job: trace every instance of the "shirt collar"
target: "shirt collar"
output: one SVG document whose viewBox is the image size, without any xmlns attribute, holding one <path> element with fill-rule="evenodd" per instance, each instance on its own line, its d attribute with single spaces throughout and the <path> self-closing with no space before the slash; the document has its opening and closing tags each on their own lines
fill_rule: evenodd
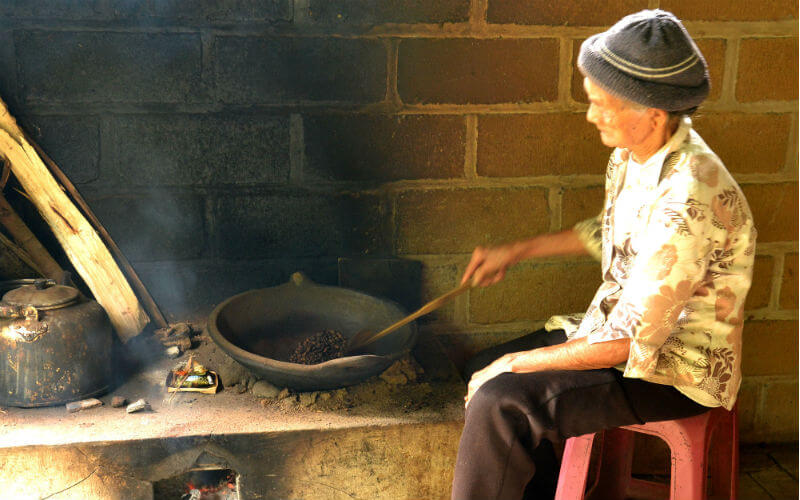
<svg viewBox="0 0 800 500">
<path fill-rule="evenodd" d="M 667 156 L 671 153 L 677 150 L 684 141 L 692 127 L 691 119 L 685 115 L 681 120 L 677 129 L 664 146 L 658 150 L 655 154 L 634 170 L 639 170 L 636 174 L 641 184 L 652 186 L 656 186 L 659 181 L 662 167 Z M 634 160 L 632 153 L 629 157 L 629 162 Z M 627 168 L 629 174 L 631 169 Z"/>
</svg>

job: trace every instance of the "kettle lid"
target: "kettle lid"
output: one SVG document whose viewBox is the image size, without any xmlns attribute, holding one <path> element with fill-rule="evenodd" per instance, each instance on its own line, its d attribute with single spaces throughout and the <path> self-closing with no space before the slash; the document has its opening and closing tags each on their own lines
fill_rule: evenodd
<svg viewBox="0 0 800 500">
<path fill-rule="evenodd" d="M 26 285 L 7 292 L 3 297 L 3 301 L 9 304 L 19 306 L 33 306 L 39 309 L 53 309 L 67 306 L 77 301 L 79 297 L 79 291 L 75 288 L 62 285 L 54 285 L 46 280 L 36 280 L 35 284 Z"/>
</svg>

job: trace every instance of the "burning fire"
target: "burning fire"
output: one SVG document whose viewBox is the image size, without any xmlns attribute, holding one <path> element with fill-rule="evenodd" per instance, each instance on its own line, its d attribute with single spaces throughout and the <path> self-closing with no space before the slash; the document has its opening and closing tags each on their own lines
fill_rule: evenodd
<svg viewBox="0 0 800 500">
<path fill-rule="evenodd" d="M 191 481 L 186 484 L 187 492 L 181 498 L 181 500 L 238 500 L 238 495 L 235 474 L 231 471 L 216 484 L 208 485 L 196 485 Z"/>
</svg>

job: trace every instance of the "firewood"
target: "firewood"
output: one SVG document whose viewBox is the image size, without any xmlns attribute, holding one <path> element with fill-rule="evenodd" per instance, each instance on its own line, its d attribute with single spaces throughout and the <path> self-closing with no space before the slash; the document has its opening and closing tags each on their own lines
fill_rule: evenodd
<svg viewBox="0 0 800 500">
<path fill-rule="evenodd" d="M 33 147 L 26 139 L 2 101 L 0 101 L 0 152 L 11 164 L 12 172 L 30 197 L 37 209 L 50 227 L 73 265 L 100 304 L 106 311 L 120 339 L 124 342 L 140 333 L 149 320 L 132 289 L 107 248 L 91 225 L 65 194 Z"/>
<path fill-rule="evenodd" d="M 25 251 L 27 255 L 35 264 L 34 269 L 41 273 L 45 277 L 57 280 L 61 279 L 63 273 L 62 269 L 49 253 L 41 244 L 36 237 L 25 224 L 8 202 L 4 196 L 0 195 L 0 222 L 8 231 L 20 247 Z"/>
<path fill-rule="evenodd" d="M 169 325 L 152 297 L 125 256 L 72 183 L 49 156 L 29 137 L 23 133 L 23 137 L 31 144 L 55 177 L 82 211 L 121 266 L 125 275 L 130 279 L 133 288 L 138 298 L 142 301 L 145 308 L 157 326 L 162 328 Z"/>
<path fill-rule="evenodd" d="M 27 267 L 28 267 L 40 276 L 45 276 L 44 272 L 33 260 L 27 253 L 27 252 L 0 232 L 0 248 L 3 247 L 8 250 Z"/>
</svg>

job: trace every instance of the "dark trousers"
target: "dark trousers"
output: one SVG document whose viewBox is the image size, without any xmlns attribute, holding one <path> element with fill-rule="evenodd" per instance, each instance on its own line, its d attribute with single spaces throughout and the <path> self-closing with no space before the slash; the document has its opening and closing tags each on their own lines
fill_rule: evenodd
<svg viewBox="0 0 800 500">
<path fill-rule="evenodd" d="M 619 370 L 610 368 L 579 371 L 554 371 L 522 374 L 504 373 L 488 381 L 475 393 L 466 410 L 464 427 L 459 446 L 452 493 L 453 500 L 534 499 L 553 499 L 559 466 L 552 444 L 570 437 L 626 425 L 694 416 L 708 410 L 685 396 L 672 387 L 623 377 Z M 475 371 L 486 366 L 503 354 L 563 343 L 567 339 L 562 331 L 547 332 L 542 330 L 483 351 L 467 364 L 464 375 L 467 381 Z"/>
</svg>

